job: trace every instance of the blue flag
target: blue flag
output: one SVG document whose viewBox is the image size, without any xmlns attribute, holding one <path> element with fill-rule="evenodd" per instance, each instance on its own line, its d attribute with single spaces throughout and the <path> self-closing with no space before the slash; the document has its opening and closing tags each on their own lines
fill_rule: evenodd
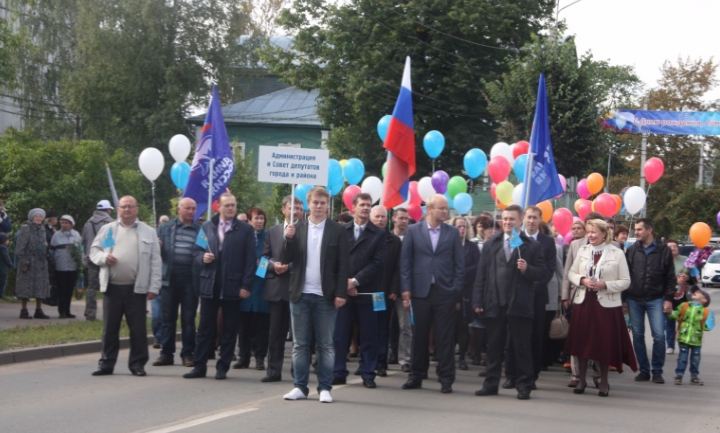
<svg viewBox="0 0 720 433">
<path fill-rule="evenodd" d="M 206 250 L 208 249 L 208 240 L 206 235 L 203 229 L 201 228 L 198 232 L 195 242 L 195 244 L 201 248 L 201 249 Z"/>
<path fill-rule="evenodd" d="M 105 249 L 110 249 L 114 248 L 115 244 L 115 241 L 113 237 L 113 232 L 111 227 L 109 227 L 105 237 L 102 242 L 102 248 Z"/>
<path fill-rule="evenodd" d="M 523 244 L 523 241 L 520 235 L 519 231 L 514 228 L 513 227 L 511 236 L 509 240 L 509 244 L 512 250 L 513 250 L 519 247 Z"/>
<path fill-rule="evenodd" d="M 536 106 L 530 141 L 530 151 L 533 157 L 532 165 L 528 165 L 525 185 L 526 205 L 533 205 L 556 196 L 563 192 L 555 164 L 550 133 L 548 106 L 544 74 L 540 74 Z"/>
<path fill-rule="evenodd" d="M 197 204 L 195 220 L 199 219 L 207 210 L 212 203 L 208 203 L 211 160 L 213 169 L 212 184 L 212 201 L 218 199 L 226 190 L 234 173 L 235 166 L 223 117 L 217 87 L 213 85 L 211 100 L 202 130 L 197 142 L 189 179 L 185 190 L 184 197 L 193 198 Z"/>
</svg>

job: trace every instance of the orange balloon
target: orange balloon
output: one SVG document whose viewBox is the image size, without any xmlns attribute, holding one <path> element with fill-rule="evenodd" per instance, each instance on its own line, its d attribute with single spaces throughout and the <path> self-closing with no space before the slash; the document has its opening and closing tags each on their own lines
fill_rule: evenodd
<svg viewBox="0 0 720 433">
<path fill-rule="evenodd" d="M 582 204 L 588 200 L 582 199 L 577 199 L 574 203 L 574 208 L 576 212 L 579 212 L 579 209 Z"/>
<path fill-rule="evenodd" d="M 709 225 L 703 222 L 696 222 L 690 227 L 689 234 L 690 239 L 697 248 L 704 248 L 708 244 L 710 240 L 712 235 L 712 231 Z"/>
<path fill-rule="evenodd" d="M 617 214 L 621 211 L 622 207 L 622 197 L 621 199 L 620 195 L 614 194 L 610 195 L 612 196 L 616 203 L 616 207 L 615 214 Z"/>
<path fill-rule="evenodd" d="M 507 206 L 507 205 L 502 203 L 501 201 L 496 199 L 495 202 L 496 208 L 501 209 L 499 210 L 504 210 Z"/>
<path fill-rule="evenodd" d="M 604 179 L 602 175 L 598 173 L 594 172 L 589 175 L 586 179 L 586 184 L 589 192 L 593 195 L 598 194 L 602 189 L 604 185 Z"/>
<path fill-rule="evenodd" d="M 554 209 L 553 208 L 552 204 L 549 200 L 545 200 L 545 201 L 538 203 L 536 206 L 541 209 L 542 213 L 542 218 L 545 223 L 549 223 L 552 218 Z"/>
</svg>

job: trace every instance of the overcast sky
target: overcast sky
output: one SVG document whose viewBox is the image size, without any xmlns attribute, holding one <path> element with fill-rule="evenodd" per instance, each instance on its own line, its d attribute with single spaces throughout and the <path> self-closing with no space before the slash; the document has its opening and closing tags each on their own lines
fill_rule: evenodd
<svg viewBox="0 0 720 433">
<path fill-rule="evenodd" d="M 660 76 L 660 68 L 665 60 L 675 62 L 678 56 L 707 59 L 712 57 L 716 62 L 720 61 L 720 0 L 586 0 L 570 5 L 575 0 L 561 0 L 559 18 L 566 21 L 569 33 L 576 35 L 576 44 L 580 54 L 590 49 L 596 59 L 609 60 L 611 64 L 632 66 L 647 88 L 655 87 Z M 716 88 L 711 97 L 720 99 L 720 89 Z"/>
</svg>

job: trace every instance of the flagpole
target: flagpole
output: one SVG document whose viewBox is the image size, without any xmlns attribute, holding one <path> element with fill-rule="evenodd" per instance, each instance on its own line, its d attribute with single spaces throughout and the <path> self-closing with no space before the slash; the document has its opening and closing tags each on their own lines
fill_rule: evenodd
<svg viewBox="0 0 720 433">
<path fill-rule="evenodd" d="M 214 164 L 214 159 L 211 158 L 209 161 L 209 176 L 208 191 L 207 214 L 207 218 L 208 222 L 211 218 L 212 206 L 213 184 Z"/>
<path fill-rule="evenodd" d="M 119 207 L 119 200 L 112 176 L 109 165 L 106 161 L 105 163 L 106 171 L 108 179 L 110 190 L 114 205 L 116 209 Z"/>
<path fill-rule="evenodd" d="M 532 167 L 534 163 L 534 153 L 532 152 L 532 148 L 530 148 L 528 154 L 528 159 L 526 168 L 525 172 L 524 191 L 523 209 L 527 208 L 529 204 L 530 191 L 532 183 Z"/>
<path fill-rule="evenodd" d="M 293 182 L 291 185 L 291 197 L 290 201 L 291 207 L 291 214 L 290 225 L 294 225 L 294 208 L 295 198 L 294 193 L 295 189 L 295 185 Z"/>
</svg>

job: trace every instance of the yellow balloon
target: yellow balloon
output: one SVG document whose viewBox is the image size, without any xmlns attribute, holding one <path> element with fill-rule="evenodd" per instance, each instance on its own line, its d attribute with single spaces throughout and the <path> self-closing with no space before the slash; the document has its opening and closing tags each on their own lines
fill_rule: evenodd
<svg viewBox="0 0 720 433">
<path fill-rule="evenodd" d="M 506 180 L 497 184 L 495 191 L 497 199 L 506 206 L 512 203 L 512 195 L 514 187 L 511 182 Z"/>
<path fill-rule="evenodd" d="M 602 189 L 604 185 L 604 177 L 600 174 L 595 172 L 590 174 L 586 179 L 588 191 L 593 195 L 598 194 Z"/>
<path fill-rule="evenodd" d="M 342 168 L 344 168 L 348 162 L 348 160 L 346 159 L 342 159 L 339 161 L 339 165 L 340 164 Z"/>
<path fill-rule="evenodd" d="M 552 218 L 553 214 L 553 208 L 552 204 L 549 200 L 545 200 L 545 201 L 538 203 L 536 206 L 541 209 L 542 213 L 542 219 L 545 223 L 549 223 Z"/>
</svg>

